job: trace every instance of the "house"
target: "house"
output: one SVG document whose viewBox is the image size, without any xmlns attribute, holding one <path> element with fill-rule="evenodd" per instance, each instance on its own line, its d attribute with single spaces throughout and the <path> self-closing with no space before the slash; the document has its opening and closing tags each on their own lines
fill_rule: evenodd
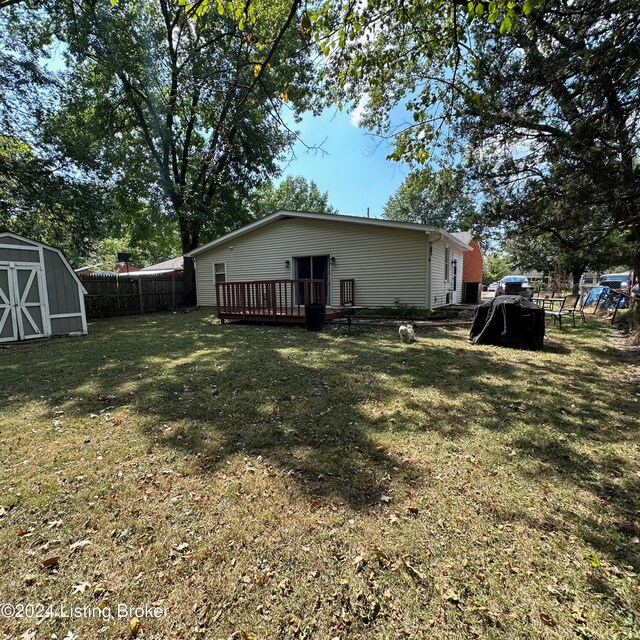
<svg viewBox="0 0 640 640">
<path fill-rule="evenodd" d="M 463 289 L 462 300 L 467 303 L 475 303 L 481 301 L 482 292 L 483 258 L 479 242 L 473 238 L 472 234 L 468 232 L 456 232 L 453 235 L 470 246 L 471 250 L 465 254 L 462 277 Z"/>
<path fill-rule="evenodd" d="M 115 272 L 119 274 L 124 274 L 126 275 L 140 271 L 141 267 L 131 263 L 120 261 L 115 262 Z"/>
<path fill-rule="evenodd" d="M 170 276 L 179 276 L 183 274 L 184 266 L 184 260 L 183 256 L 179 256 L 141 269 L 135 273 L 130 275 L 145 276 L 157 275 Z"/>
<path fill-rule="evenodd" d="M 87 326 L 84 297 L 87 292 L 62 252 L 57 248 L 8 232 L 0 232 L 0 343 L 53 336 L 80 335 L 87 333 Z"/>
<path fill-rule="evenodd" d="M 304 303 L 323 302 L 333 310 L 349 304 L 366 307 L 387 307 L 405 305 L 431 309 L 461 301 L 461 282 L 465 253 L 471 250 L 467 243 L 442 229 L 419 224 L 346 216 L 281 210 L 209 242 L 188 254 L 195 262 L 198 306 L 217 308 L 218 313 L 231 318 L 250 308 L 253 316 L 274 317 L 304 313 Z"/>
</svg>

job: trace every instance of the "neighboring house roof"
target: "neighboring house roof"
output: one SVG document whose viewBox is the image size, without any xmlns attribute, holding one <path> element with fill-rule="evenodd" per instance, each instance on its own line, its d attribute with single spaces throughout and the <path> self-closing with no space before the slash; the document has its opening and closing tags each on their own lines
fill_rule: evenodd
<svg viewBox="0 0 640 640">
<path fill-rule="evenodd" d="M 134 264 L 123 262 L 116 262 L 115 271 L 119 273 L 129 273 L 136 272 L 141 270 L 141 268 Z"/>
<path fill-rule="evenodd" d="M 141 269 L 142 272 L 152 272 L 175 271 L 184 269 L 184 260 L 183 256 L 179 256 Z"/>
<path fill-rule="evenodd" d="M 457 238 L 463 242 L 467 244 L 469 244 L 473 238 L 471 232 L 467 231 L 463 231 L 461 232 L 454 232 L 450 235 L 452 235 Z"/>
<path fill-rule="evenodd" d="M 520 275 L 525 276 L 529 278 L 541 278 L 545 275 L 543 273 L 536 270 L 532 270 L 523 272 L 523 271 L 516 269 L 512 271 L 511 275 Z"/>
<path fill-rule="evenodd" d="M 165 270 L 167 269 L 159 270 L 148 270 L 144 269 L 146 270 L 141 270 L 127 274 L 118 274 L 122 276 L 127 275 L 132 277 L 137 276 L 143 277 L 146 276 L 165 275 L 163 276 L 177 275 L 181 275 L 183 271 L 182 269 L 176 270 Z"/>
<path fill-rule="evenodd" d="M 415 223 L 410 223 L 332 214 L 322 214 L 294 211 L 280 210 L 276 212 L 224 235 L 190 252 L 186 257 L 193 257 L 216 246 L 257 229 L 261 227 L 281 219 L 294 218 L 340 222 L 409 230 L 430 234 L 440 234 L 444 238 L 466 251 L 471 250 L 468 244 L 454 235 L 439 228 Z"/>
</svg>

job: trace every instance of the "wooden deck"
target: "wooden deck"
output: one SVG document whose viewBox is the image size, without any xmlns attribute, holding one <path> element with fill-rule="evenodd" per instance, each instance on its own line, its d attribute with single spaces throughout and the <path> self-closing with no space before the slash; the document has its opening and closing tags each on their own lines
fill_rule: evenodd
<svg viewBox="0 0 640 640">
<path fill-rule="evenodd" d="M 306 324 L 305 305 L 312 303 L 326 304 L 325 284 L 323 280 L 265 280 L 255 281 L 216 283 L 217 316 L 223 321 L 228 320 L 255 322 L 267 322 L 281 324 Z M 348 313 L 348 309 L 327 307 L 325 311 L 325 320 L 340 318 Z M 350 292 L 353 296 L 353 283 Z"/>
</svg>

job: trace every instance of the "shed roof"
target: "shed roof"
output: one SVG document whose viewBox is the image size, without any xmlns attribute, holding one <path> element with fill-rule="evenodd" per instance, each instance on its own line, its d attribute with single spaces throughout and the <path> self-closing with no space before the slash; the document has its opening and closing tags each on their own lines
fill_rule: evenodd
<svg viewBox="0 0 640 640">
<path fill-rule="evenodd" d="M 87 294 L 87 292 L 78 276 L 71 266 L 63 251 L 57 248 L 47 244 L 27 238 L 11 232 L 6 231 L 4 232 L 0 232 L 0 243 L 5 236 L 17 240 L 31 244 L 32 246 L 43 247 L 57 253 L 60 257 L 64 265 L 65 265 L 76 281 L 81 291 L 85 294 Z"/>
<path fill-rule="evenodd" d="M 322 214 L 297 211 L 279 210 L 267 216 L 220 237 L 199 247 L 187 254 L 187 257 L 193 257 L 216 246 L 235 238 L 251 232 L 261 227 L 276 221 L 289 218 L 307 219 L 366 225 L 410 230 L 430 234 L 440 234 L 450 242 L 457 245 L 464 250 L 471 250 L 468 244 L 453 234 L 439 228 L 422 224 L 402 222 L 333 214 Z"/>
</svg>

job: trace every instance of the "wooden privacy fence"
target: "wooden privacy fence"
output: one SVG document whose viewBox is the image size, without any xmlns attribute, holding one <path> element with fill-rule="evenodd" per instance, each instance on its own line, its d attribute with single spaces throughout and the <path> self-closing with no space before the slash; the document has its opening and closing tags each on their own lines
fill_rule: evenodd
<svg viewBox="0 0 640 640">
<path fill-rule="evenodd" d="M 185 283 L 184 276 L 168 276 L 156 275 L 150 276 L 102 275 L 98 276 L 91 275 L 81 277 L 82 283 L 87 291 L 85 298 L 85 305 L 88 318 L 95 318 L 139 314 L 173 309 L 189 304 L 191 297 Z"/>
</svg>

